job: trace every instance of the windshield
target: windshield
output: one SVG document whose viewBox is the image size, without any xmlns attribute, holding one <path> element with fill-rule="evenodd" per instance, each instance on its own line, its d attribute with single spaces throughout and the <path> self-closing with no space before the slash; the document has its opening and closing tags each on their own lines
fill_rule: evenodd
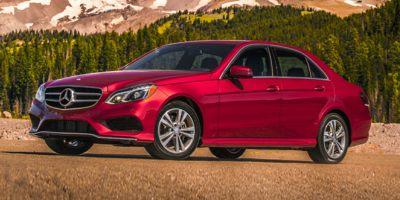
<svg viewBox="0 0 400 200">
<path fill-rule="evenodd" d="M 202 71 L 210 71 L 218 67 L 222 61 L 234 47 L 236 45 L 228 44 L 206 44 L 184 43 L 179 44 L 167 45 L 160 48 L 156 49 L 147 55 L 132 63 L 127 66 L 124 70 L 179 70 Z"/>
</svg>

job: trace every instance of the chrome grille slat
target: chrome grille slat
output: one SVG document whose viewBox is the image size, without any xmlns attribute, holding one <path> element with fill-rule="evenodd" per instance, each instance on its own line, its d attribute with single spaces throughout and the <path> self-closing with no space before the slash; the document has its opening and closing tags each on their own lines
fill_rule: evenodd
<svg viewBox="0 0 400 200">
<path fill-rule="evenodd" d="M 48 95 L 60 95 L 61 93 L 50 92 L 48 93 L 46 94 Z"/>
<path fill-rule="evenodd" d="M 96 102 L 99 100 L 76 100 L 74 101 L 79 103 L 80 102 Z"/>
<path fill-rule="evenodd" d="M 81 109 L 91 107 L 97 104 L 100 99 L 102 95 L 102 89 L 94 87 L 78 86 L 67 86 L 58 86 L 50 87 L 46 88 L 45 95 L 45 101 L 47 106 L 55 109 L 64 110 Z M 72 104 L 65 104 L 65 102 L 60 102 L 60 96 L 66 94 L 62 92 L 65 90 L 68 90 L 71 97 Z"/>
<path fill-rule="evenodd" d="M 57 99 L 46 99 L 46 101 L 55 102 L 59 102 L 59 100 Z"/>
<path fill-rule="evenodd" d="M 77 92 L 74 94 L 85 96 L 101 96 L 101 94 L 88 93 L 84 92 L 86 93 L 82 92 Z"/>
</svg>

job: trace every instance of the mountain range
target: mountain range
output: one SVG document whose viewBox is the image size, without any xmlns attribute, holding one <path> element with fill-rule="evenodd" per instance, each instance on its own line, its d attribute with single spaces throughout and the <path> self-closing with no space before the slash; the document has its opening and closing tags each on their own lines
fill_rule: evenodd
<svg viewBox="0 0 400 200">
<path fill-rule="evenodd" d="M 161 18 L 177 12 L 186 10 L 191 11 L 201 11 L 206 12 L 214 9 L 235 6 L 268 6 L 291 5 L 298 7 L 303 7 L 312 8 L 316 10 L 324 10 L 338 15 L 344 17 L 353 13 L 358 13 L 381 5 L 385 0 L 0 0 L 0 35 L 19 30 L 76 30 L 82 33 L 88 34 L 100 32 L 113 31 L 120 33 L 130 29 L 136 30 Z"/>
</svg>

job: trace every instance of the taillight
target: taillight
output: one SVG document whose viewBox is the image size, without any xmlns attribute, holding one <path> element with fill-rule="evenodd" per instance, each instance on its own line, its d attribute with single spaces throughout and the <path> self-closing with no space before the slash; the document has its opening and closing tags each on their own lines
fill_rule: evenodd
<svg viewBox="0 0 400 200">
<path fill-rule="evenodd" d="M 369 107 L 369 101 L 368 97 L 365 92 L 361 92 L 360 95 L 360 97 L 364 105 Z"/>
</svg>

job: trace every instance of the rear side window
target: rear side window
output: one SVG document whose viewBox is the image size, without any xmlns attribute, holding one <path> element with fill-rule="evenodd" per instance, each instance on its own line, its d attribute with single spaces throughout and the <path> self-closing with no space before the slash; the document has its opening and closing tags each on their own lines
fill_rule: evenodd
<svg viewBox="0 0 400 200">
<path fill-rule="evenodd" d="M 315 78 L 321 79 L 325 79 L 327 78 L 325 74 L 322 72 L 320 68 L 316 66 L 313 62 L 308 59 L 307 59 L 310 69 L 312 77 Z"/>
<path fill-rule="evenodd" d="M 281 71 L 282 76 L 289 77 L 311 77 L 306 58 L 301 54 L 287 49 L 279 48 L 275 48 L 276 60 L 277 61 Z"/>
</svg>

